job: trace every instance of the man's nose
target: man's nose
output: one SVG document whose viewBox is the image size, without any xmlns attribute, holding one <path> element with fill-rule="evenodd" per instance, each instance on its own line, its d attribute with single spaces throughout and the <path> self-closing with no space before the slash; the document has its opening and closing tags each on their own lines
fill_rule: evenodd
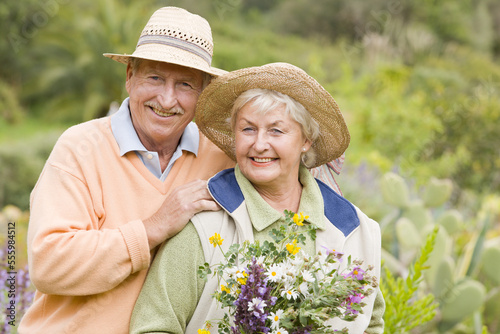
<svg viewBox="0 0 500 334">
<path fill-rule="evenodd" d="M 158 95 L 157 97 L 158 101 L 164 109 L 170 109 L 176 106 L 177 102 L 177 97 L 175 89 L 176 88 L 172 85 L 167 84 L 163 86 L 162 90 Z"/>
</svg>

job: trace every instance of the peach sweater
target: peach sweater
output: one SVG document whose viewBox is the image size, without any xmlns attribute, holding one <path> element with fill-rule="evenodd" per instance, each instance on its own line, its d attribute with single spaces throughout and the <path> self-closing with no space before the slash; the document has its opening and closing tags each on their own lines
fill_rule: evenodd
<svg viewBox="0 0 500 334">
<path fill-rule="evenodd" d="M 195 179 L 207 179 L 220 170 L 234 166 L 233 162 L 201 134 L 198 156 L 186 151 L 175 163 L 166 180 L 162 182 L 152 175 L 133 151 L 121 157 L 107 117 L 87 122 L 68 129 L 57 142 L 31 195 L 31 215 L 28 234 L 28 249 L 31 280 L 37 289 L 34 302 L 22 320 L 18 330 L 19 334 L 50 333 L 108 333 L 127 333 L 132 310 L 145 278 L 151 259 L 146 233 L 141 220 L 151 216 L 175 187 Z"/>
</svg>

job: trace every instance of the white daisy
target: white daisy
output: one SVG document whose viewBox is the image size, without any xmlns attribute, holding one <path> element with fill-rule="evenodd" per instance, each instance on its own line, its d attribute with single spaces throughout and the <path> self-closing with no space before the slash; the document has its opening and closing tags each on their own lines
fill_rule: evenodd
<svg viewBox="0 0 500 334">
<path fill-rule="evenodd" d="M 287 296 L 285 297 L 289 300 L 293 298 L 295 300 L 298 296 L 297 290 L 296 292 L 293 288 L 293 287 L 289 286 L 291 287 L 284 287 L 286 288 L 281 291 L 281 296 L 283 297 Z"/>
<path fill-rule="evenodd" d="M 268 316 L 268 319 L 270 319 L 272 323 L 271 324 L 271 328 L 274 329 L 278 329 L 280 321 L 284 312 L 283 310 L 279 309 L 276 313 L 272 312 L 271 311 L 271 315 Z"/>
<path fill-rule="evenodd" d="M 265 256 L 260 256 L 256 258 L 256 263 L 262 266 L 266 265 L 265 264 L 264 262 L 265 260 Z"/>
<path fill-rule="evenodd" d="M 271 282 L 277 282 L 281 280 L 283 275 L 283 274 L 281 266 L 277 265 L 271 265 L 273 266 L 269 267 L 266 273 L 266 275 Z"/>
<path fill-rule="evenodd" d="M 307 298 L 307 297 L 311 295 L 309 292 L 309 287 L 307 283 L 308 282 L 304 282 L 300 284 L 298 288 L 298 291 Z"/>
<path fill-rule="evenodd" d="M 302 276 L 304 280 L 305 281 L 311 283 L 312 283 L 316 280 L 315 279 L 312 273 L 308 270 L 303 270 L 302 272 Z"/>
</svg>

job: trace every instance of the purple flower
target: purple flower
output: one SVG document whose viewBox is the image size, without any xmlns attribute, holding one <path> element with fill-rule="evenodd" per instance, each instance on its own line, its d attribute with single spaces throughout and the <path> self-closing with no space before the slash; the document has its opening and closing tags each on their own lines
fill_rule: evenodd
<svg viewBox="0 0 500 334">
<path fill-rule="evenodd" d="M 320 246 L 326 250 L 326 254 L 328 255 L 332 255 L 334 259 L 335 258 L 340 262 L 342 262 L 342 258 L 344 255 L 344 253 L 342 252 L 337 251 L 333 249 L 331 249 L 325 246 Z"/>
<path fill-rule="evenodd" d="M 241 285 L 241 292 L 234 304 L 236 307 L 234 318 L 235 327 L 231 327 L 232 333 L 253 333 L 257 332 L 262 333 L 269 333 L 270 328 L 265 326 L 265 322 L 269 313 L 265 308 L 268 305 L 274 305 L 276 298 L 271 298 L 271 288 L 267 286 L 267 280 L 262 267 L 258 264 L 254 258 L 248 269 L 248 275 L 246 284 Z"/>
<path fill-rule="evenodd" d="M 351 277 L 356 279 L 358 280 L 362 280 L 364 279 L 364 275 L 365 271 L 363 270 L 358 266 L 356 266 L 352 271 L 345 276 L 347 279 L 347 277 Z"/>
<path fill-rule="evenodd" d="M 354 305 L 359 305 L 364 297 L 362 294 L 358 293 L 348 297 L 344 305 L 346 309 L 346 313 L 355 315 L 359 314 L 359 311 L 353 308 Z"/>
<path fill-rule="evenodd" d="M 5 310 L 10 305 L 11 301 L 14 301 L 16 310 L 16 317 L 15 324 L 17 325 L 29 306 L 31 305 L 35 293 L 30 280 L 27 266 L 23 269 L 17 269 L 12 270 L 8 265 L 7 258 L 7 241 L 0 249 L 0 289 L 3 293 L 0 293 L 0 306 Z M 10 333 L 12 326 L 9 324 L 10 318 L 6 317 L 3 324 L 0 323 L 0 333 Z M 15 293 L 10 296 L 4 291 L 8 291 L 11 288 L 10 281 L 7 280 L 14 276 L 13 282 L 15 290 Z M 8 274 L 11 272 L 15 272 L 15 274 Z"/>
<path fill-rule="evenodd" d="M 307 326 L 299 329 L 295 329 L 292 333 L 291 331 L 291 334 L 311 334 L 310 331 L 312 330 L 312 326 Z"/>
</svg>

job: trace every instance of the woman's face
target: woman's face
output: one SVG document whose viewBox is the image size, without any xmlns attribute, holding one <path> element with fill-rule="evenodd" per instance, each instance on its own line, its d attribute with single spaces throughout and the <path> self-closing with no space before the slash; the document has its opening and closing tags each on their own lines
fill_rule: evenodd
<svg viewBox="0 0 500 334">
<path fill-rule="evenodd" d="M 235 138 L 236 160 L 244 176 L 256 187 L 283 187 L 297 182 L 301 155 L 310 148 L 311 142 L 304 137 L 300 124 L 287 115 L 283 105 L 264 114 L 255 111 L 251 103 L 247 103 L 237 114 L 235 125 Z"/>
</svg>

